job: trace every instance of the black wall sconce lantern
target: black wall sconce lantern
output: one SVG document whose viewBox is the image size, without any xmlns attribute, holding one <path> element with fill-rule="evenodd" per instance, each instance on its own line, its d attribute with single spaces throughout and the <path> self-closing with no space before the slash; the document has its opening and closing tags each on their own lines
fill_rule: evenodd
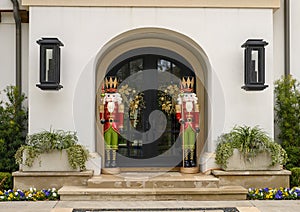
<svg viewBox="0 0 300 212">
<path fill-rule="evenodd" d="M 247 91 L 256 91 L 263 90 L 269 86 L 265 84 L 265 48 L 268 44 L 267 42 L 262 39 L 248 39 L 241 47 L 245 48 L 244 57 L 244 81 L 245 85 L 241 87 Z"/>
<path fill-rule="evenodd" d="M 60 84 L 60 48 L 64 44 L 56 38 L 43 38 L 37 41 L 37 42 L 40 46 L 40 84 L 35 85 L 43 90 L 58 90 L 64 87 Z"/>
</svg>

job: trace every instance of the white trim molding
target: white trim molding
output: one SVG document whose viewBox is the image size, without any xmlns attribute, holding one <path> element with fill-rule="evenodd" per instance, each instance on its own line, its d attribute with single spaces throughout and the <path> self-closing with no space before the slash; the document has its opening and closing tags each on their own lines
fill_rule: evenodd
<svg viewBox="0 0 300 212">
<path fill-rule="evenodd" d="M 184 0 L 22 0 L 22 6 L 54 6 L 77 7 L 159 7 L 182 8 L 253 8 L 272 9 L 276 9 L 280 8 L 280 0 L 188 0 L 190 1 Z"/>
</svg>

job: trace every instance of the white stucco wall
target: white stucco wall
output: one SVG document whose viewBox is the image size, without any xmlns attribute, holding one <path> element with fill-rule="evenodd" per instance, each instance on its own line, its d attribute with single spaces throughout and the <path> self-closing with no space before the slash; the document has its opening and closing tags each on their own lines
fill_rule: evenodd
<svg viewBox="0 0 300 212">
<path fill-rule="evenodd" d="M 31 7 L 30 12 L 29 51 L 30 58 L 29 63 L 29 104 L 30 110 L 29 119 L 30 123 L 29 132 L 31 133 L 50 128 L 56 129 L 77 130 L 80 141 L 93 151 L 95 142 L 95 95 L 95 56 L 107 42 L 116 36 L 126 31 L 142 27 L 157 27 L 169 29 L 183 34 L 191 38 L 203 48 L 210 60 L 213 71 L 209 74 L 208 85 L 210 121 L 209 137 L 210 141 L 209 150 L 214 150 L 213 141 L 223 132 L 227 132 L 235 125 L 259 125 L 272 136 L 273 132 L 273 11 L 269 9 L 173 9 L 161 8 L 157 9 L 145 8 L 113 8 Z M 42 37 L 58 37 L 65 45 L 62 49 L 61 84 L 65 87 L 59 91 L 42 91 L 35 86 L 39 79 L 39 47 L 35 42 Z M 243 82 L 243 50 L 240 45 L 250 38 L 264 38 L 269 44 L 266 48 L 266 84 L 270 85 L 266 90 L 258 92 L 247 92 L 241 89 Z"/>
<path fill-rule="evenodd" d="M 0 3 L 0 9 L 6 10 L 7 9 L 11 9 L 12 7 L 12 5 L 11 0 L 1 0 Z"/>
<path fill-rule="evenodd" d="M 11 1 L 12 0 L 1 0 L 0 3 L 0 9 L 5 10 L 10 10 L 12 9 L 12 5 L 13 5 Z M 22 0 L 19 0 L 19 5 L 20 9 L 25 9 L 28 7 L 22 6 L 21 1 Z"/>
<path fill-rule="evenodd" d="M 16 56 L 15 51 L 15 22 L 13 18 L 13 14 L 10 12 L 2 13 L 2 20 L 0 23 L 0 82 L 0 90 L 3 90 L 6 86 L 11 85 L 15 85 L 15 72 L 16 74 L 15 65 L 15 60 Z M 27 96 L 28 92 L 28 24 L 22 24 L 22 89 Z"/>
</svg>

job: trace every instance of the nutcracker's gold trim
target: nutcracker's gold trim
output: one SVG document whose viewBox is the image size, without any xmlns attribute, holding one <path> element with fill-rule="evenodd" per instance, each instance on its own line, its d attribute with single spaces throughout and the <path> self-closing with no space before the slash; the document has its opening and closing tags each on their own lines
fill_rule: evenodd
<svg viewBox="0 0 300 212">
<path fill-rule="evenodd" d="M 182 90 L 190 92 L 193 91 L 194 85 L 194 77 L 186 76 L 187 77 L 182 77 L 181 84 L 181 88 Z"/>
<path fill-rule="evenodd" d="M 115 92 L 117 88 L 118 84 L 118 80 L 117 77 L 107 77 L 105 80 L 105 87 L 106 91 L 111 92 Z"/>
<path fill-rule="evenodd" d="M 200 112 L 200 108 L 199 104 L 195 104 L 195 112 Z"/>
<path fill-rule="evenodd" d="M 104 113 L 104 105 L 100 105 L 99 107 L 99 111 L 100 113 Z"/>
<path fill-rule="evenodd" d="M 181 111 L 181 106 L 180 105 L 176 105 L 175 108 L 176 109 L 176 113 L 180 113 Z"/>
</svg>

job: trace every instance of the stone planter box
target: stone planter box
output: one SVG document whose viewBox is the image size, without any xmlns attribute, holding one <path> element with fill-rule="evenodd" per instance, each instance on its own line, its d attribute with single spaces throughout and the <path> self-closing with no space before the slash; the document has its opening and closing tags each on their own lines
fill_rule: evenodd
<svg viewBox="0 0 300 212">
<path fill-rule="evenodd" d="M 68 156 L 66 150 L 61 150 L 63 151 L 57 150 L 53 150 L 52 152 L 46 153 L 40 155 L 34 160 L 33 165 L 29 167 L 25 165 L 24 164 L 20 165 L 20 170 L 26 172 L 44 172 L 67 171 L 67 172 L 74 171 L 80 171 L 78 167 L 78 169 L 73 169 L 69 164 L 68 160 Z M 26 149 L 23 154 L 23 161 L 25 161 L 26 157 Z"/>
<path fill-rule="evenodd" d="M 271 155 L 267 152 L 260 153 L 255 157 L 251 159 L 251 161 L 248 160 L 240 153 L 238 149 L 234 149 L 233 155 L 228 159 L 227 168 L 221 167 L 226 171 L 276 171 L 281 170 L 281 166 L 278 164 L 273 165 L 275 166 L 270 166 L 270 165 L 272 161 Z"/>
</svg>

